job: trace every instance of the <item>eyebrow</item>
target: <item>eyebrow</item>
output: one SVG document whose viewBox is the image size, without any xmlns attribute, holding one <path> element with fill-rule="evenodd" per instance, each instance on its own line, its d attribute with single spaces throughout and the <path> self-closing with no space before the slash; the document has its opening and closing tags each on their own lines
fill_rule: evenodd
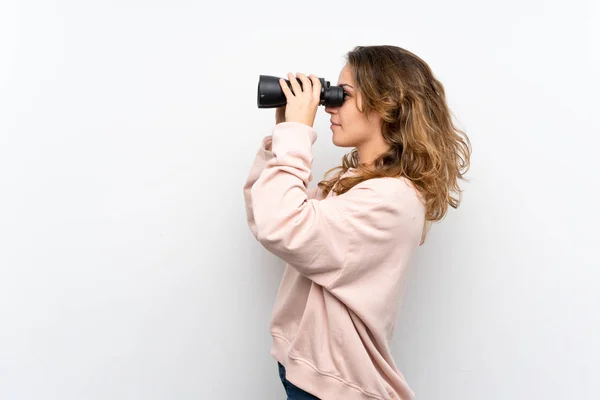
<svg viewBox="0 0 600 400">
<path fill-rule="evenodd" d="M 352 86 L 348 84 L 344 83 L 344 84 L 337 85 L 341 87 L 347 86 L 354 89 L 353 86 Z"/>
</svg>

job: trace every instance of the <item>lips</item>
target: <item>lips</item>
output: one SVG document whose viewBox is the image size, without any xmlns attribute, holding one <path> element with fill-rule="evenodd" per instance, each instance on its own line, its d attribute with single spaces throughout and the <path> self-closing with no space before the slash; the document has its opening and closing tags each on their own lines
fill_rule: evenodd
<svg viewBox="0 0 600 400">
<path fill-rule="evenodd" d="M 340 126 L 341 125 L 330 120 L 331 124 Z"/>
</svg>

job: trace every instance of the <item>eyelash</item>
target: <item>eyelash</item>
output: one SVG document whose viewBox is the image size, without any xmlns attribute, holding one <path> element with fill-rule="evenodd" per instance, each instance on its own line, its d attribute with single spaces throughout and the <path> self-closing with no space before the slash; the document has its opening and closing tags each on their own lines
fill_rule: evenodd
<svg viewBox="0 0 600 400">
<path fill-rule="evenodd" d="M 343 97 L 345 101 L 346 97 L 348 97 L 351 95 L 347 92 L 345 90 L 343 96 Z"/>
</svg>

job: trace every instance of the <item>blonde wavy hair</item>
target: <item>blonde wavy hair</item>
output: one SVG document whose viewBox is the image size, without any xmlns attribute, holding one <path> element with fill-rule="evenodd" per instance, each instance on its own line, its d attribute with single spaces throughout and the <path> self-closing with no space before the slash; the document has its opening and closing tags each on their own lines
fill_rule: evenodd
<svg viewBox="0 0 600 400">
<path fill-rule="evenodd" d="M 332 190 L 338 195 L 343 194 L 357 184 L 371 178 L 404 176 L 410 180 L 421 195 L 427 208 L 421 241 L 422 245 L 432 222 L 442 220 L 446 215 L 449 205 L 456 209 L 460 204 L 462 191 L 457 183 L 459 179 L 469 181 L 464 176 L 470 167 L 471 144 L 465 133 L 454 126 L 451 118 L 452 114 L 446 102 L 445 91 L 441 82 L 435 78 L 427 63 L 411 52 L 399 47 L 388 45 L 374 46 L 356 46 L 346 54 L 346 62 L 352 74 L 357 90 L 362 96 L 363 114 L 377 113 L 382 119 L 382 134 L 390 149 L 378 157 L 371 166 L 360 164 L 357 148 L 342 157 L 342 165 L 328 170 L 324 177 L 339 169 L 333 178 L 320 181 L 317 185 L 325 197 Z M 356 168 L 357 174 L 339 179 L 350 168 Z"/>
</svg>

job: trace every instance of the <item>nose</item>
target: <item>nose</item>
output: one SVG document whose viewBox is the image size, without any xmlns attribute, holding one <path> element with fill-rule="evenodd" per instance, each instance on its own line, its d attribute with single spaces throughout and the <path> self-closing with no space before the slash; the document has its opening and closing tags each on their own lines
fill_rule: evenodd
<svg viewBox="0 0 600 400">
<path fill-rule="evenodd" d="M 329 114 L 333 114 L 336 113 L 339 108 L 339 107 L 326 106 L 325 108 L 325 112 Z"/>
</svg>

